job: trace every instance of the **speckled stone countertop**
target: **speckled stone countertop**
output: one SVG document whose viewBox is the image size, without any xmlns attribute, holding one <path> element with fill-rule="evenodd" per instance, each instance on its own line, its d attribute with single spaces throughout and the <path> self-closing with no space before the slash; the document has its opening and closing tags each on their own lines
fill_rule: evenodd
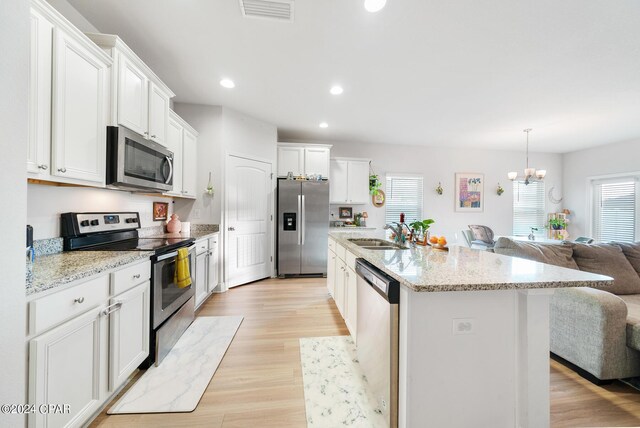
<svg viewBox="0 0 640 428">
<path fill-rule="evenodd" d="M 112 269 L 127 265 L 127 264 L 149 258 L 154 253 L 150 251 L 93 251 L 89 252 L 77 251 L 71 251 L 41 256 L 36 258 L 35 262 L 30 267 L 31 275 L 27 275 L 26 288 L 26 297 L 54 288 L 64 285 L 83 278 L 87 278 Z"/>
<path fill-rule="evenodd" d="M 447 252 L 429 247 L 416 246 L 406 250 L 368 250 L 351 243 L 349 239 L 365 239 L 370 238 L 385 239 L 384 231 L 377 232 L 339 233 L 329 232 L 332 238 L 357 256 L 363 258 L 413 291 L 422 292 L 473 291 L 517 289 L 561 288 L 572 287 L 605 287 L 613 280 L 609 277 L 540 263 L 460 246 L 451 246 Z"/>
</svg>

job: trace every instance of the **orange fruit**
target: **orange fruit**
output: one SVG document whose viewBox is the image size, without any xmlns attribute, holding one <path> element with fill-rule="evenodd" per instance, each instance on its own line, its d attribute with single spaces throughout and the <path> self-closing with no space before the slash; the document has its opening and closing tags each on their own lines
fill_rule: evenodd
<svg viewBox="0 0 640 428">
<path fill-rule="evenodd" d="M 443 236 L 438 239 L 437 243 L 442 246 L 446 246 L 447 242 L 446 238 Z"/>
<path fill-rule="evenodd" d="M 437 244 L 438 242 L 438 237 L 436 236 L 432 236 L 429 238 L 429 242 L 433 244 Z"/>
</svg>

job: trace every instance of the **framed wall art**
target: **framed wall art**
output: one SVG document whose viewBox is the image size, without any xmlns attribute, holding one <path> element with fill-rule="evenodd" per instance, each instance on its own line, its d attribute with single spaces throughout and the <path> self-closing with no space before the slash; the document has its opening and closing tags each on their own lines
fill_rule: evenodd
<svg viewBox="0 0 640 428">
<path fill-rule="evenodd" d="M 345 219 L 352 218 L 353 216 L 353 208 L 351 207 L 339 207 L 339 218 L 341 219 Z"/>
<path fill-rule="evenodd" d="M 160 221 L 167 220 L 168 218 L 168 203 L 164 202 L 153 202 L 153 220 L 156 221 Z"/>
<path fill-rule="evenodd" d="M 476 173 L 455 173 L 455 211 L 460 212 L 482 212 L 484 208 L 484 174 Z"/>
</svg>

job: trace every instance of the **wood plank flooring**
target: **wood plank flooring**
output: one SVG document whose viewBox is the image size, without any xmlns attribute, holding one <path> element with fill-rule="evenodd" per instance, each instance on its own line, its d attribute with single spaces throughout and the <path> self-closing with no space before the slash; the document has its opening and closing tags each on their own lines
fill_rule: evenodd
<svg viewBox="0 0 640 428">
<path fill-rule="evenodd" d="M 91 427 L 209 427 L 214 428 L 257 427 L 306 427 L 305 410 L 298 340 L 303 337 L 344 335 L 349 334 L 337 309 L 328 296 L 324 279 L 297 279 L 279 280 L 271 279 L 235 288 L 226 293 L 214 295 L 198 312 L 198 316 L 241 315 L 245 318 L 236 336 L 196 410 L 192 413 L 137 415 L 107 415 L 103 413 L 92 423 Z M 618 382 L 604 387 L 595 386 L 559 363 L 551 360 L 551 415 L 553 427 L 640 426 L 640 392 Z"/>
</svg>

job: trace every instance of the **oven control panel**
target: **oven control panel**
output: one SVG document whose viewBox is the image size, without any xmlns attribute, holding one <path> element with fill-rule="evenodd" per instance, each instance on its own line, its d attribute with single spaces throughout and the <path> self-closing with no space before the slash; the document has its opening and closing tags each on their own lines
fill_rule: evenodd
<svg viewBox="0 0 640 428">
<path fill-rule="evenodd" d="M 121 231 L 141 228 L 140 223 L 139 213 L 135 212 L 124 212 L 106 213 L 103 212 L 99 213 L 68 213 L 62 214 L 62 224 L 63 236 L 78 235 L 83 235 L 91 233 Z"/>
</svg>

